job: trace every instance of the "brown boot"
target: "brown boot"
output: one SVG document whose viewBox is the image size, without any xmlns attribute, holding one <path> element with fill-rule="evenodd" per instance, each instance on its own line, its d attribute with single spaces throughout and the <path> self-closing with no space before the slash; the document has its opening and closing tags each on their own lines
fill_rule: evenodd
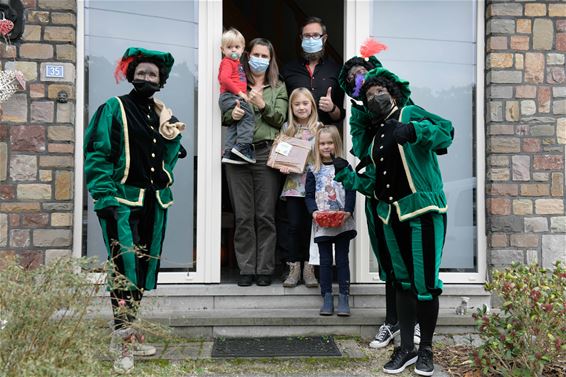
<svg viewBox="0 0 566 377">
<path fill-rule="evenodd" d="M 303 279 L 306 287 L 310 288 L 314 288 L 318 287 L 318 282 L 316 278 L 314 273 L 314 269 L 313 265 L 312 265 L 307 262 L 304 263 L 303 275 Z"/>
<path fill-rule="evenodd" d="M 300 262 L 287 262 L 289 266 L 290 270 L 289 274 L 286 280 L 284 281 L 283 286 L 286 287 L 290 288 L 292 287 L 296 287 L 299 282 L 301 275 L 301 269 Z"/>
</svg>

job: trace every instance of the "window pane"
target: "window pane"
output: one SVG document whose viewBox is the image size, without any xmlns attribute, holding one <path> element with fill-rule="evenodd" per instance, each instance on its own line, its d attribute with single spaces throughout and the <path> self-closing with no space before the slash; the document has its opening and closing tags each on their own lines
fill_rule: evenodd
<svg viewBox="0 0 566 377">
<path fill-rule="evenodd" d="M 448 227 L 441 271 L 477 271 L 476 250 L 475 199 L 476 176 L 474 160 L 475 140 L 475 117 L 474 110 L 476 55 L 476 2 L 463 0 L 441 1 L 418 0 L 408 1 L 380 1 L 373 1 L 371 34 L 378 40 L 389 47 L 377 56 L 384 66 L 410 82 L 414 102 L 428 110 L 452 121 L 455 129 L 455 139 L 447 154 L 439 157 L 449 207 L 448 214 Z M 372 262 L 372 272 L 377 271 L 376 263 Z"/>
<path fill-rule="evenodd" d="M 195 143 L 197 132 L 197 117 L 198 7 L 198 1 L 113 1 L 91 0 L 86 2 L 85 11 L 86 26 L 85 33 L 87 102 L 89 118 L 99 106 L 111 96 L 127 94 L 133 87 L 124 80 L 117 86 L 113 74 L 116 63 L 128 47 L 139 47 L 170 52 L 175 57 L 175 63 L 166 85 L 156 96 L 172 109 L 175 116 L 185 123 L 187 127 L 183 134 L 182 144 L 188 153 L 187 157 L 179 161 L 175 169 L 175 182 L 173 186 L 174 204 L 168 211 L 168 220 L 161 264 L 161 270 L 185 270 L 193 268 L 196 257 L 194 253 L 194 216 L 196 208 L 195 196 L 196 178 L 195 169 L 197 152 Z M 106 255 L 97 219 L 92 210 L 92 201 L 89 197 L 87 235 L 87 256 L 99 256 L 105 260 Z"/>
</svg>

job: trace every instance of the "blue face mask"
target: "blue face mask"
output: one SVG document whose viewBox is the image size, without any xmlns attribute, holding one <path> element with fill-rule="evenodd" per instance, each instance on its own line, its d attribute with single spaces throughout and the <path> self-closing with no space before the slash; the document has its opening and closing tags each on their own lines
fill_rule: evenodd
<svg viewBox="0 0 566 377">
<path fill-rule="evenodd" d="M 259 73 L 265 72 L 269 66 L 269 59 L 252 56 L 251 56 L 248 62 L 251 70 L 254 72 Z"/>
<path fill-rule="evenodd" d="M 323 38 L 318 39 L 316 40 L 312 38 L 303 38 L 301 46 L 305 53 L 315 53 L 321 51 L 323 47 Z"/>
</svg>

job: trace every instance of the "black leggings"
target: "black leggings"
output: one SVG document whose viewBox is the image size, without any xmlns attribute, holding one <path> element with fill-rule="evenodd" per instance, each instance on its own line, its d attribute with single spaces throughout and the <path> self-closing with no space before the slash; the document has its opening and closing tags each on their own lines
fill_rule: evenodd
<svg viewBox="0 0 566 377">
<path fill-rule="evenodd" d="M 312 218 L 309 214 L 303 197 L 286 197 L 287 201 L 286 205 L 287 209 L 289 246 L 289 262 L 297 262 L 308 261 L 310 256 L 309 253 Z"/>
<path fill-rule="evenodd" d="M 433 296 L 432 300 L 423 301 L 417 301 L 415 294 L 409 290 L 404 290 L 398 286 L 396 296 L 398 317 L 401 334 L 401 348 L 412 350 L 414 347 L 414 328 L 417 318 L 420 326 L 421 336 L 420 347 L 428 347 L 432 346 L 432 340 L 437 321 L 439 308 L 439 303 L 438 296 Z"/>
</svg>

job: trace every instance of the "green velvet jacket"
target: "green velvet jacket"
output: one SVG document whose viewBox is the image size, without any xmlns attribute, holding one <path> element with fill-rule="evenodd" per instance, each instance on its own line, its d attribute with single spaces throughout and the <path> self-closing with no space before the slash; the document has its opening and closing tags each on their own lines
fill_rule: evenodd
<svg viewBox="0 0 566 377">
<path fill-rule="evenodd" d="M 377 213 L 381 220 L 387 224 L 393 207 L 401 221 L 405 221 L 430 211 L 445 213 L 447 209 L 447 201 L 444 193 L 441 174 L 435 150 L 448 147 L 452 142 L 452 123 L 415 105 L 409 105 L 402 108 L 399 117 L 400 122 L 413 124 L 416 135 L 416 142 L 398 145 L 402 160 L 406 178 L 409 183 L 412 193 L 398 200 L 390 205 L 383 201 L 378 201 Z M 343 170 L 336 175 L 335 180 L 342 182 L 346 188 L 356 190 L 367 196 L 374 196 L 375 178 L 375 161 L 366 168 L 365 174 L 358 174 L 349 170 Z M 353 112 L 351 119 L 351 132 L 362 132 L 370 121 L 369 114 L 362 111 Z M 352 140 L 357 139 L 359 143 L 353 145 L 353 153 L 359 156 L 371 156 L 374 139 L 368 146 L 366 138 L 353 136 Z"/>
<path fill-rule="evenodd" d="M 123 205 L 132 206 L 143 206 L 145 189 L 126 184 L 131 167 L 130 152 L 130 140 L 136 136 L 129 133 L 126 111 L 122 102 L 118 97 L 111 97 L 104 105 L 100 107 L 92 118 L 85 132 L 84 145 L 85 177 L 87 188 L 95 202 L 94 209 L 98 210 L 106 207 Z M 166 144 L 161 165 L 169 180 L 167 186 L 155 191 L 156 198 L 160 206 L 165 209 L 174 203 L 170 187 L 174 181 L 173 170 L 179 156 L 181 134 L 171 140 L 159 139 Z"/>
</svg>

